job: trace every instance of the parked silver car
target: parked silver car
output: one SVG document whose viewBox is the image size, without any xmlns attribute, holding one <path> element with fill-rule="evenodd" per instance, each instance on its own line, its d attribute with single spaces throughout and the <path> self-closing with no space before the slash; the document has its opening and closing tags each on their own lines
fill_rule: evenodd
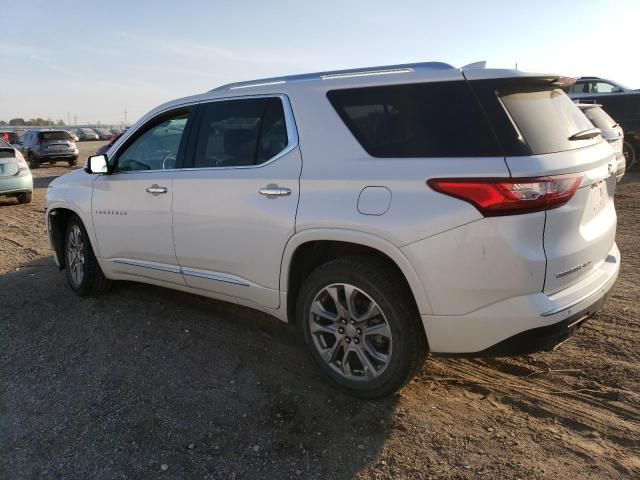
<svg viewBox="0 0 640 480">
<path fill-rule="evenodd" d="M 0 196 L 13 196 L 17 199 L 19 203 L 30 203 L 32 199 L 33 183 L 32 176 L 28 166 L 23 156 L 20 152 L 4 141 L 0 140 Z"/>
<path fill-rule="evenodd" d="M 616 156 L 616 178 L 618 182 L 622 179 L 626 169 L 626 159 L 624 153 L 624 133 L 622 127 L 602 109 L 601 105 L 597 104 L 578 104 L 578 106 L 595 127 L 599 129 L 601 134 L 608 142 L 615 152 Z"/>
</svg>

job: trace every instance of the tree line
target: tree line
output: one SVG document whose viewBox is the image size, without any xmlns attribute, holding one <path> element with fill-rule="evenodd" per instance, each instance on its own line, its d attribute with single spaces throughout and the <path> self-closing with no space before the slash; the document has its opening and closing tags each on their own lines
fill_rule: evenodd
<svg viewBox="0 0 640 480">
<path fill-rule="evenodd" d="M 50 119 L 34 118 L 27 120 L 20 118 L 15 118 L 8 121 L 0 120 L 0 126 L 64 126 L 65 122 L 61 119 L 55 121 Z"/>
</svg>

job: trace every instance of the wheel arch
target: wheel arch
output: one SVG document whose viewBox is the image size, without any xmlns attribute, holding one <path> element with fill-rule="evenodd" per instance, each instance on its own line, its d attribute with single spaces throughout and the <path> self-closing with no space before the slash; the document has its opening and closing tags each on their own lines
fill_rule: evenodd
<svg viewBox="0 0 640 480">
<path fill-rule="evenodd" d="M 67 204 L 53 204 L 47 208 L 46 217 L 46 221 L 50 244 L 54 254 L 54 260 L 61 271 L 65 268 L 64 259 L 64 245 L 66 229 L 69 221 L 73 216 L 78 217 L 83 224 L 88 234 L 92 246 L 96 252 L 96 244 L 91 223 L 90 224 L 80 210 L 73 207 Z"/>
<path fill-rule="evenodd" d="M 285 293 L 286 303 L 283 305 L 288 323 L 295 323 L 295 306 L 300 284 L 308 274 L 321 264 L 338 257 L 349 255 L 371 255 L 381 257 L 396 269 L 406 283 L 420 313 L 425 314 L 433 313 L 424 288 L 415 270 L 399 248 L 382 238 L 366 233 L 342 229 L 311 229 L 300 232 L 292 237 L 286 245 L 281 266 L 280 285 L 280 291 Z"/>
</svg>

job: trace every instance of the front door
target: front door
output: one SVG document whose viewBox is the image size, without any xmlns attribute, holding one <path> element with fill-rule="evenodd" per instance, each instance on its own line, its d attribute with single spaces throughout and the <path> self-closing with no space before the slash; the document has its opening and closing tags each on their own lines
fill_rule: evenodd
<svg viewBox="0 0 640 480">
<path fill-rule="evenodd" d="M 176 253 L 187 285 L 226 296 L 240 298 L 268 308 L 277 308 L 279 304 L 279 273 L 284 246 L 294 233 L 302 160 L 297 144 L 297 134 L 288 100 L 283 96 L 216 101 L 202 105 L 196 145 L 188 169 L 177 172 L 174 181 L 173 225 Z"/>
<path fill-rule="evenodd" d="M 113 159 L 114 173 L 98 177 L 93 184 L 92 214 L 100 256 L 114 274 L 147 278 L 183 285 L 184 281 L 176 257 L 173 242 L 171 207 L 174 195 L 174 179 L 177 165 L 181 160 L 184 135 L 190 114 L 189 110 L 182 109 L 155 118 L 139 129 L 116 153 Z"/>
</svg>

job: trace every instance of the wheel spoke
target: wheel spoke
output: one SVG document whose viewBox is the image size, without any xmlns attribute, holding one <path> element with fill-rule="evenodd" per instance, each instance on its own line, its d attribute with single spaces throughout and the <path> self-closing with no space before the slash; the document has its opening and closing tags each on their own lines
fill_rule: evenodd
<svg viewBox="0 0 640 480">
<path fill-rule="evenodd" d="M 379 335 L 387 338 L 391 338 L 391 332 L 388 325 L 385 321 L 384 323 L 380 323 L 372 326 L 367 326 L 363 327 L 364 336 Z"/>
<path fill-rule="evenodd" d="M 326 288 L 327 293 L 329 294 L 335 304 L 338 315 L 344 318 L 348 318 L 348 312 L 340 300 L 339 297 L 338 286 L 331 286 Z"/>
<path fill-rule="evenodd" d="M 348 314 L 349 318 L 355 319 L 357 315 L 357 310 L 356 310 L 354 301 L 357 290 L 353 286 L 349 285 L 344 285 L 345 300 L 346 306 L 346 310 Z"/>
<path fill-rule="evenodd" d="M 387 364 L 389 359 L 387 354 L 385 354 L 379 351 L 374 347 L 370 345 L 368 341 L 365 341 L 363 347 L 369 355 L 374 358 L 378 362 L 383 364 Z"/>
<path fill-rule="evenodd" d="M 360 348 L 353 349 L 354 350 L 359 359 L 363 366 L 365 373 L 366 378 L 372 378 L 376 376 L 377 371 L 375 367 L 369 358 L 364 351 Z"/>
<path fill-rule="evenodd" d="M 311 313 L 316 315 L 322 318 L 335 322 L 339 319 L 338 313 L 334 313 L 326 310 L 322 305 L 319 300 L 313 302 L 311 309 Z"/>
</svg>

